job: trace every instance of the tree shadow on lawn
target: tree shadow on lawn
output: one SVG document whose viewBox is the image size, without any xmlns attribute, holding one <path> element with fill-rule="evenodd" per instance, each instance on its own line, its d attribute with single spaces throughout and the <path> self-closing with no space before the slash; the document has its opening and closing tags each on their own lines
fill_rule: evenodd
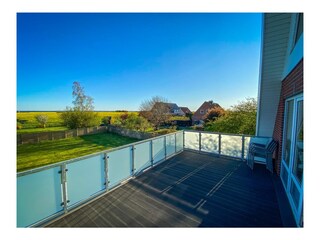
<svg viewBox="0 0 320 240">
<path fill-rule="evenodd" d="M 138 139 L 130 138 L 111 133 L 100 133 L 98 134 L 87 135 L 75 138 L 56 140 L 58 141 L 51 141 L 51 140 L 38 143 L 32 144 L 19 145 L 17 151 L 17 170 L 20 171 L 53 163 L 67 160 L 83 156 L 128 144 L 139 141 Z"/>
</svg>

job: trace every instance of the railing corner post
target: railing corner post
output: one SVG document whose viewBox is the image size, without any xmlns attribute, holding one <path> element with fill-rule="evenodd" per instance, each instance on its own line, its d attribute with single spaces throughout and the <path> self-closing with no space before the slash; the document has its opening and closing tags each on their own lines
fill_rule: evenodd
<svg viewBox="0 0 320 240">
<path fill-rule="evenodd" d="M 245 137 L 246 136 L 242 135 L 242 150 L 241 155 L 242 161 L 246 161 L 244 159 L 244 149 L 245 141 Z"/>
<path fill-rule="evenodd" d="M 201 151 L 201 132 L 199 130 L 199 154 Z"/>
<path fill-rule="evenodd" d="M 164 137 L 164 145 L 165 155 L 164 160 L 168 159 L 167 158 L 166 144 L 166 134 Z"/>
<path fill-rule="evenodd" d="M 153 140 L 150 141 L 151 156 L 151 166 L 152 168 L 154 164 L 153 153 Z"/>
<path fill-rule="evenodd" d="M 221 133 L 219 133 L 219 144 L 218 148 L 219 146 L 218 151 L 220 157 L 221 154 Z"/>
</svg>

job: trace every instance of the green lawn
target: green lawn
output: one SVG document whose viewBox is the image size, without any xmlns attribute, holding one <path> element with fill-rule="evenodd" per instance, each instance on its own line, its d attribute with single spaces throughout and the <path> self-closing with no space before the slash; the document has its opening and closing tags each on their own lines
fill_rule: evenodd
<svg viewBox="0 0 320 240">
<path fill-rule="evenodd" d="M 111 133 L 98 133 L 100 134 L 84 135 L 86 136 L 49 141 L 44 141 L 39 143 L 33 144 L 25 144 L 17 146 L 17 170 L 18 172 L 54 163 L 75 158 L 78 157 L 109 149 L 139 141 L 138 139 L 130 138 Z"/>
</svg>

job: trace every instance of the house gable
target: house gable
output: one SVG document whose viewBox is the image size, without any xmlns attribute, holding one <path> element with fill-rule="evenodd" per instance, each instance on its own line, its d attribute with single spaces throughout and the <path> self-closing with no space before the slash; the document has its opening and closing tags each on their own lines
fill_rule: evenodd
<svg viewBox="0 0 320 240">
<path fill-rule="evenodd" d="M 209 110 L 213 108 L 220 107 L 220 105 L 211 101 L 205 101 L 196 111 L 192 117 L 193 122 L 197 121 L 204 120 L 204 118 L 206 114 Z"/>
</svg>

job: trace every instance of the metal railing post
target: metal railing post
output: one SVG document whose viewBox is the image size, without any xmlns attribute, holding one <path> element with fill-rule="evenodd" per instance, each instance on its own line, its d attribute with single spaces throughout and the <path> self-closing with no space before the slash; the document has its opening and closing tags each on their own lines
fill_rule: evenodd
<svg viewBox="0 0 320 240">
<path fill-rule="evenodd" d="M 166 136 L 164 136 L 164 144 L 165 156 L 164 160 L 168 159 L 167 158 L 166 144 Z"/>
<path fill-rule="evenodd" d="M 175 154 L 177 151 L 177 146 L 176 133 L 174 134 L 175 138 Z"/>
<path fill-rule="evenodd" d="M 132 165 L 131 168 L 132 166 L 131 175 L 134 176 L 135 168 L 135 164 L 134 163 L 135 159 L 134 156 L 134 152 L 135 148 L 133 144 L 131 150 L 132 161 Z"/>
<path fill-rule="evenodd" d="M 105 182 L 106 187 L 106 191 L 108 191 L 110 181 L 109 180 L 108 167 L 108 163 L 109 157 L 107 153 L 105 153 L 105 170 L 106 184 Z"/>
<path fill-rule="evenodd" d="M 244 160 L 244 148 L 245 138 L 243 134 L 242 136 L 242 147 L 241 158 L 243 162 Z"/>
<path fill-rule="evenodd" d="M 151 166 L 152 168 L 154 164 L 153 153 L 153 140 L 150 141 L 151 155 Z"/>
<path fill-rule="evenodd" d="M 183 151 L 185 148 L 185 130 L 183 130 Z"/>
<path fill-rule="evenodd" d="M 218 145 L 219 149 L 218 148 L 219 157 L 221 154 L 221 133 L 219 133 L 219 147 Z"/>
<path fill-rule="evenodd" d="M 107 180 L 108 182 L 107 175 L 107 154 L 105 153 L 103 153 L 104 167 L 104 171 L 105 175 L 104 173 L 105 180 L 104 184 L 106 187 L 107 190 Z"/>
<path fill-rule="evenodd" d="M 61 175 L 61 179 L 62 195 L 62 200 L 61 207 L 62 205 L 64 209 L 64 213 L 67 213 L 68 209 L 67 210 L 67 205 L 69 201 L 67 195 L 67 181 L 66 172 L 69 170 L 66 167 L 66 163 L 62 164 L 59 172 Z"/>
<path fill-rule="evenodd" d="M 201 152 L 201 132 L 199 132 L 199 152 Z"/>
</svg>

